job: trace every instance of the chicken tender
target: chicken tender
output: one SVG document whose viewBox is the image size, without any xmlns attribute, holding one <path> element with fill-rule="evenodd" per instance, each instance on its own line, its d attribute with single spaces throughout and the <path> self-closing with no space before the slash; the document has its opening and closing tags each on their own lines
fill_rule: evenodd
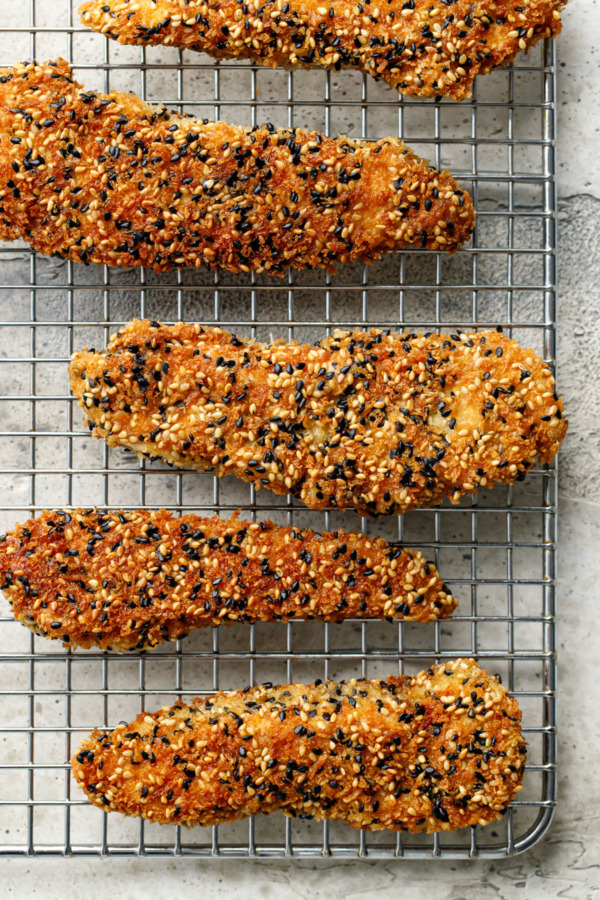
<svg viewBox="0 0 600 900">
<path fill-rule="evenodd" d="M 322 533 L 265 522 L 257 523 L 187 515 L 177 518 L 164 510 L 110 511 L 77 509 L 48 511 L 20 526 L 0 540 L 0 584 L 18 621 L 45 637 L 59 639 L 73 647 L 125 650 L 139 650 L 184 637 L 194 628 L 234 623 L 312 619 L 338 622 L 348 618 L 400 619 L 426 622 L 449 616 L 457 605 L 434 566 L 417 552 L 392 546 L 381 539 L 347 531 Z"/>
<path fill-rule="evenodd" d="M 61 60 L 55 63 L 22 65 L 0 71 L 0 240 L 25 239 L 38 252 L 81 262 L 129 268 L 143 266 L 158 272 L 181 267 L 223 268 L 233 272 L 267 272 L 281 275 L 287 268 L 326 267 L 356 260 L 370 262 L 407 246 L 454 251 L 469 238 L 475 221 L 472 201 L 447 172 L 439 172 L 417 157 L 396 137 L 372 142 L 330 137 L 302 129 L 276 129 L 270 124 L 252 129 L 183 116 L 124 93 L 102 94 L 86 90 L 74 80 L 69 65 Z"/>
<path fill-rule="evenodd" d="M 370 681 L 355 678 L 345 683 L 294 684 L 275 687 L 269 684 L 164 707 L 154 714 L 141 713 L 133 723 L 118 726 L 114 731 L 96 730 L 82 745 L 72 761 L 75 779 L 94 805 L 107 812 L 116 811 L 162 824 L 217 825 L 261 813 L 283 811 L 286 815 L 346 821 L 353 828 L 418 832 L 452 831 L 470 825 L 485 825 L 498 819 L 521 788 L 526 749 L 520 727 L 521 711 L 499 682 L 471 660 L 458 660 L 429 668 L 418 675 Z"/>
<path fill-rule="evenodd" d="M 390 0 L 380 5 L 348 0 L 291 0 L 240 3 L 236 0 L 219 0 L 218 4 L 204 0 L 88 0 L 80 9 L 83 24 L 122 43 L 144 45 L 161 44 L 208 53 L 216 59 L 247 59 L 268 67 L 334 69 L 353 68 L 382 80 L 397 91 L 422 97 L 444 96 L 459 100 L 469 97 L 475 76 L 511 62 L 520 51 L 526 51 L 541 39 L 553 37 L 561 31 L 561 10 L 566 0 L 417 0 Z"/>
<path fill-rule="evenodd" d="M 112 338 L 105 351 L 85 350 L 75 354 L 70 366 L 71 388 L 85 410 L 89 428 L 112 447 L 123 447 L 183 469 L 212 470 L 219 476 L 234 475 L 280 494 L 291 493 L 312 509 L 354 509 L 362 515 L 400 514 L 410 509 L 440 504 L 446 496 L 455 504 L 462 496 L 495 483 L 514 484 L 539 460 L 543 464 L 551 462 L 568 428 L 551 372 L 539 356 L 498 332 L 446 335 L 396 334 L 374 330 L 338 333 L 311 346 L 296 343 L 244 341 L 223 330 L 182 323 L 170 326 L 135 320 Z"/>
</svg>

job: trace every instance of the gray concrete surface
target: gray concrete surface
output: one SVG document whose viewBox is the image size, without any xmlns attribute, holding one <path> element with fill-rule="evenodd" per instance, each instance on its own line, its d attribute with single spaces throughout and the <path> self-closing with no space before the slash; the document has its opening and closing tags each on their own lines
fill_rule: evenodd
<svg viewBox="0 0 600 900">
<path fill-rule="evenodd" d="M 197 893 L 223 900 L 240 896 L 270 900 L 285 898 L 402 898 L 406 900 L 542 900 L 557 897 L 573 900 L 590 900 L 600 896 L 600 785 L 596 749 L 600 736 L 597 712 L 600 690 L 597 672 L 597 627 L 596 592 L 600 576 L 597 547 L 600 541 L 600 428 L 596 412 L 600 402 L 599 362 L 600 348 L 600 257 L 596 227 L 600 213 L 600 177 L 596 161 L 600 116 L 598 64 L 600 49 L 600 1 L 571 0 L 565 14 L 565 32 L 558 45 L 560 138 L 558 143 L 559 231 L 559 382 L 572 426 L 560 459 L 560 542 L 559 565 L 559 801 L 554 825 L 545 840 L 525 856 L 496 862 L 378 862 L 332 863 L 236 861 L 76 860 L 0 860 L 0 897 L 103 898 L 112 894 L 124 899 Z M 0 12 L 11 13 L 14 4 L 2 0 Z"/>
</svg>

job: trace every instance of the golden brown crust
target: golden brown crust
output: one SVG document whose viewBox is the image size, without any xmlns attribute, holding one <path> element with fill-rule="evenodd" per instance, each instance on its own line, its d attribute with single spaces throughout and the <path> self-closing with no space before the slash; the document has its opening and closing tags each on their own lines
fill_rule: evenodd
<svg viewBox="0 0 600 900">
<path fill-rule="evenodd" d="M 496 331 L 459 335 L 392 334 L 376 331 L 337 334 L 313 346 L 279 342 L 272 345 L 243 341 L 220 329 L 181 323 L 171 326 L 135 320 L 111 340 L 105 352 L 82 351 L 74 355 L 70 369 L 71 387 L 86 411 L 88 426 L 111 446 L 121 446 L 185 469 L 213 469 L 217 475 L 232 474 L 279 494 L 292 493 L 312 509 L 354 508 L 363 515 L 402 513 L 408 509 L 439 504 L 446 495 L 454 503 L 464 494 L 497 483 L 511 484 L 524 475 L 536 460 L 551 462 L 568 428 L 551 372 L 539 356 Z"/>
<path fill-rule="evenodd" d="M 187 515 L 178 519 L 164 510 L 132 512 L 76 509 L 46 511 L 0 539 L 0 584 L 18 621 L 45 637 L 60 639 L 72 646 L 134 651 L 186 636 L 192 629 L 225 623 L 314 619 L 337 622 L 350 618 L 401 619 L 425 622 L 449 616 L 457 605 L 433 564 L 427 562 L 420 553 L 391 546 L 382 539 L 345 531 L 321 533 L 276 525 Z"/>
<path fill-rule="evenodd" d="M 248 59 L 269 67 L 338 69 L 342 67 L 356 68 L 384 81 L 398 91 L 423 97 L 444 96 L 459 100 L 469 97 L 475 76 L 511 62 L 519 51 L 527 50 L 542 38 L 556 36 L 561 30 L 560 12 L 566 0 L 397 0 L 379 4 L 374 0 L 248 0 L 242 5 L 236 0 L 99 0 L 89 0 L 80 7 L 83 24 L 125 44 L 164 44 L 208 53 L 218 59 Z"/>
<path fill-rule="evenodd" d="M 148 104 L 132 95 L 113 93 L 107 95 L 86 91 L 74 81 L 68 63 L 59 62 L 0 70 L 0 239 L 23 238 L 42 254 L 55 254 L 76 261 L 125 267 L 144 266 L 159 271 L 188 266 L 281 274 L 286 268 L 325 267 L 358 259 L 368 262 L 408 245 L 453 251 L 469 238 L 475 221 L 472 201 L 447 172 L 438 173 L 394 137 L 372 142 L 328 138 L 316 132 L 267 126 L 252 129 L 188 118 Z"/>
<path fill-rule="evenodd" d="M 470 825 L 483 825 L 498 819 L 521 787 L 526 749 L 520 727 L 521 711 L 499 682 L 471 660 L 459 660 L 436 666 L 413 677 L 393 677 L 383 681 L 355 680 L 312 685 L 262 686 L 164 707 L 154 714 L 141 713 L 134 722 L 111 731 L 95 730 L 71 761 L 77 783 L 99 809 L 142 817 L 161 824 L 214 825 L 257 814 L 281 810 L 288 815 L 341 820 L 355 828 L 420 832 L 450 831 Z"/>
</svg>

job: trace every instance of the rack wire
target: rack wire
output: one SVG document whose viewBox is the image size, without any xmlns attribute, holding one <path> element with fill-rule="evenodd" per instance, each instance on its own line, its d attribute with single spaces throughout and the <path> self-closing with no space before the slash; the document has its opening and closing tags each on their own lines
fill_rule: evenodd
<svg viewBox="0 0 600 900">
<path fill-rule="evenodd" d="M 204 56 L 162 48 L 125 48 L 80 28 L 74 0 L 30 0 L 5 6 L 0 41 L 2 66 L 21 59 L 65 57 L 88 88 L 131 90 L 182 111 L 249 124 L 266 120 L 366 138 L 397 134 L 439 167 L 448 167 L 473 195 L 479 219 L 471 244 L 452 257 L 412 249 L 369 266 L 345 266 L 334 277 L 321 272 L 289 273 L 284 280 L 186 271 L 158 276 L 143 271 L 117 272 L 41 258 L 22 245 L 0 246 L 2 323 L 0 330 L 0 531 L 46 507 L 91 505 L 231 513 L 320 528 L 353 527 L 421 548 L 435 561 L 461 603 L 451 621 L 429 625 L 372 622 L 267 624 L 196 632 L 185 640 L 145 653 L 72 652 L 32 635 L 13 621 L 4 603 L 0 620 L 0 854 L 127 855 L 225 857 L 499 858 L 527 850 L 540 840 L 551 822 L 556 797 L 555 632 L 556 468 L 534 470 L 522 484 L 483 493 L 456 506 L 411 513 L 403 519 L 359 520 L 354 514 L 308 512 L 293 501 L 258 493 L 250 486 L 205 474 L 174 472 L 107 448 L 82 431 L 82 417 L 68 391 L 66 364 L 74 349 L 102 343 L 131 316 L 216 323 L 259 338 L 315 339 L 337 327 L 378 326 L 447 330 L 498 327 L 555 362 L 554 48 L 546 42 L 508 68 L 479 80 L 470 102 L 414 102 L 355 72 L 275 72 L 240 63 L 216 64 Z M 521 704 L 529 750 L 524 789 L 499 824 L 448 835 L 418 836 L 355 832 L 340 824 L 289 820 L 279 815 L 212 829 L 161 827 L 107 815 L 90 806 L 72 782 L 67 762 L 82 736 L 95 726 L 110 726 L 165 703 L 254 682 L 394 674 L 462 655 L 473 656 L 499 675 Z"/>
</svg>

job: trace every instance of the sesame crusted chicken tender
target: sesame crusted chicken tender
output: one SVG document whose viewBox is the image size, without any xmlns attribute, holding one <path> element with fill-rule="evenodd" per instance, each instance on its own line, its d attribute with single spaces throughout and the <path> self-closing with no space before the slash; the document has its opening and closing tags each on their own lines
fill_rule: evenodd
<svg viewBox="0 0 600 900">
<path fill-rule="evenodd" d="M 527 749 L 520 728 L 521 710 L 497 680 L 471 660 L 461 659 L 429 668 L 416 676 L 393 677 L 383 680 L 259 686 L 175 704 L 153 714 L 141 713 L 133 723 L 118 726 L 114 731 L 95 730 L 71 761 L 76 781 L 96 807 L 165 824 L 216 825 L 261 813 L 283 812 L 287 815 L 344 821 L 353 828 L 418 832 L 452 831 L 465 826 L 484 825 L 499 819 L 521 787 Z"/>
<path fill-rule="evenodd" d="M 277 525 L 188 515 L 178 518 L 164 510 L 112 511 L 75 509 L 46 511 L 0 539 L 0 587 L 9 601 L 15 618 L 38 634 L 84 648 L 139 650 L 186 636 L 192 629 L 222 624 L 315 619 L 335 622 L 350 618 L 402 619 L 426 622 L 449 616 L 457 605 L 433 564 L 426 562 L 421 553 L 393 546 L 378 538 L 347 531 L 322 533 Z"/>
<path fill-rule="evenodd" d="M 447 335 L 397 334 L 375 330 L 337 333 L 311 346 L 294 343 L 243 341 L 223 330 L 182 323 L 171 326 L 136 320 L 112 337 L 105 351 L 85 350 L 75 354 L 70 365 L 71 388 L 85 410 L 89 429 L 113 447 L 123 447 L 181 468 L 213 471 L 219 476 L 234 475 L 280 494 L 291 493 L 312 509 L 353 508 L 363 515 L 400 514 L 409 509 L 439 504 L 446 497 L 456 504 L 461 496 L 498 482 L 510 485 L 525 475 L 536 459 L 549 464 L 568 428 L 551 372 L 540 357 L 498 332 Z"/>
<path fill-rule="evenodd" d="M 218 59 L 247 59 L 268 67 L 335 69 L 355 68 L 385 82 L 402 93 L 423 97 L 444 96 L 459 100 L 469 97 L 475 76 L 511 62 L 520 51 L 526 51 L 541 39 L 553 37 L 561 31 L 561 10 L 566 0 L 347 0 L 218 0 L 88 0 L 80 9 L 83 24 L 122 43 L 146 45 L 161 44 L 205 52 Z"/>
<path fill-rule="evenodd" d="M 145 266 L 157 272 L 184 267 L 222 268 L 234 272 L 267 272 L 280 275 L 288 268 L 326 267 L 355 260 L 370 262 L 408 245 L 452 252 L 469 239 L 475 219 L 472 201 L 447 172 L 437 172 L 394 137 L 372 142 L 330 137 L 302 129 L 276 129 L 271 125 L 249 128 L 180 116 L 128 94 L 88 92 L 74 80 L 69 65 L 61 60 L 40 65 L 28 64 L 0 70 L 0 240 L 25 239 L 37 251 L 80 262 L 125 267 Z"/>
</svg>

